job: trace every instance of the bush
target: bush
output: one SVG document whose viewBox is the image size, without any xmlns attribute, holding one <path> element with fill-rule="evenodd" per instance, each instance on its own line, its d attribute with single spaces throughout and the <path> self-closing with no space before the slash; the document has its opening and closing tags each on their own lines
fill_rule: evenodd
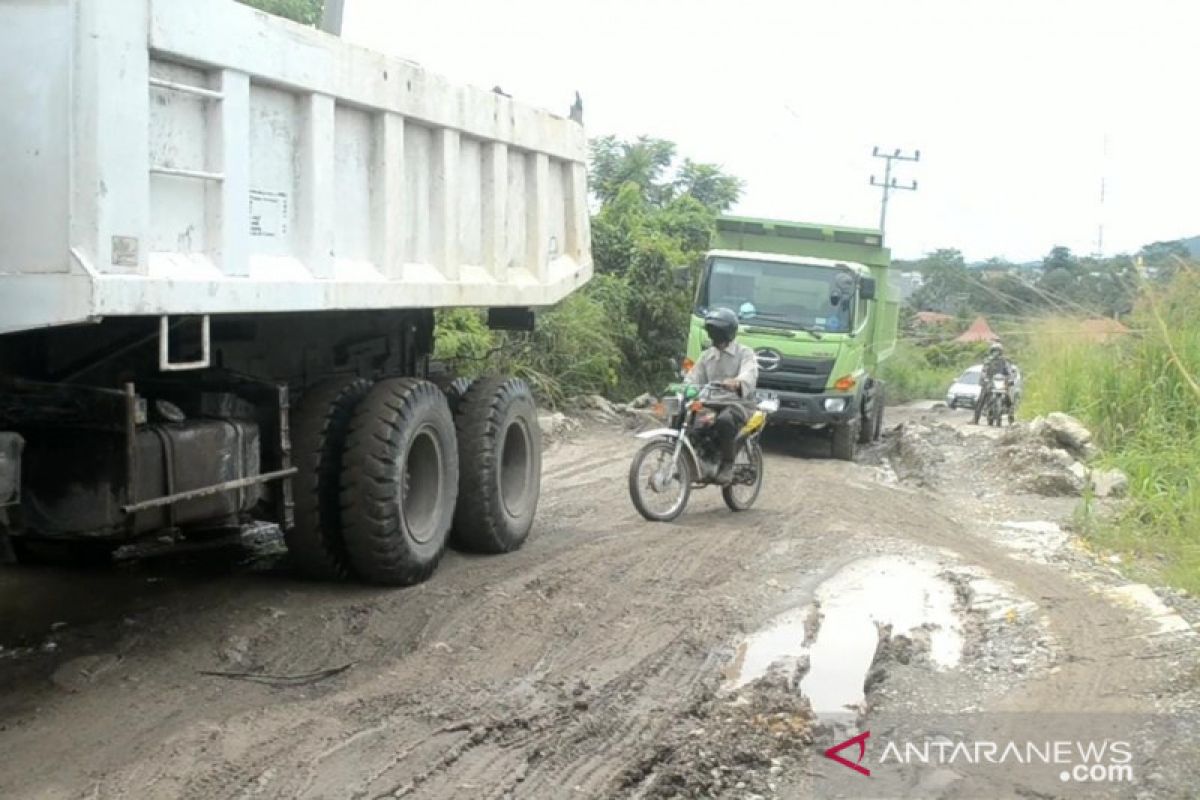
<svg viewBox="0 0 1200 800">
<path fill-rule="evenodd" d="M 935 348 L 925 348 L 908 341 L 899 341 L 895 353 L 881 365 L 880 376 L 886 382 L 888 402 L 899 403 L 923 399 L 942 399 L 951 384 L 961 371 L 974 362 L 970 356 L 959 357 L 956 361 L 949 360 L 942 350 Z M 933 364 L 929 357 L 930 353 L 934 354 Z"/>
<path fill-rule="evenodd" d="M 1091 522 L 1088 532 L 1101 544 L 1142 558 L 1167 580 L 1192 592 L 1200 592 L 1200 381 L 1200 274 L 1184 271 L 1165 289 L 1143 294 L 1133 318 L 1134 333 L 1115 341 L 1099 342 L 1087 336 L 1080 322 L 1060 319 L 1042 322 L 1023 352 L 1027 378 L 1023 417 L 1060 410 L 1077 416 L 1092 429 L 1105 453 L 1104 461 L 1125 471 L 1130 477 L 1130 501 L 1112 520 Z"/>
<path fill-rule="evenodd" d="M 589 287 L 570 296 L 563 303 L 541 316 L 536 330 L 530 334 L 509 337 L 508 347 L 501 359 L 503 371 L 527 379 L 542 400 L 552 406 L 559 406 L 569 397 L 584 394 L 608 394 L 617 386 L 623 361 L 621 341 L 628 333 L 629 323 L 608 305 L 619 302 L 621 293 L 620 282 L 598 278 Z"/>
<path fill-rule="evenodd" d="M 495 332 L 488 329 L 482 312 L 470 309 L 455 309 L 438 312 L 434 358 L 451 366 L 456 374 L 472 378 L 486 373 L 512 375 L 528 380 L 542 403 L 556 407 L 569 397 L 584 394 L 608 394 L 619 384 L 619 371 L 623 366 L 622 341 L 634 338 L 632 324 L 624 317 L 627 289 L 620 279 L 601 276 L 557 306 L 539 315 L 535 331 L 526 334 Z"/>
<path fill-rule="evenodd" d="M 437 312 L 434 359 L 453 364 L 457 373 L 466 377 L 475 377 L 486 371 L 489 356 L 499 345 L 499 337 L 487 328 L 483 312 L 472 309 L 452 309 Z"/>
</svg>

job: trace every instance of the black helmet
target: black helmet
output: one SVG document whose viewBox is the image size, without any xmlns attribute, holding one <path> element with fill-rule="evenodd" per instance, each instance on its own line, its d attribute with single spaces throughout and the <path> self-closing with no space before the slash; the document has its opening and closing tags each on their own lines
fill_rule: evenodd
<svg viewBox="0 0 1200 800">
<path fill-rule="evenodd" d="M 1003 355 L 1003 348 L 1002 344 L 998 341 L 993 341 L 988 350 L 989 354 L 996 356 Z"/>
<path fill-rule="evenodd" d="M 722 307 L 709 310 L 704 319 L 705 330 L 714 345 L 720 346 L 732 341 L 737 335 L 739 324 L 738 317 L 731 309 Z"/>
</svg>

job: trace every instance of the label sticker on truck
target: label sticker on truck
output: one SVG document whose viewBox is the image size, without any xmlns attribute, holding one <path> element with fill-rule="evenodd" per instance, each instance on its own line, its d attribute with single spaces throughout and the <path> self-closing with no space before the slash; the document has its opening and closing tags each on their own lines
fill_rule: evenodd
<svg viewBox="0 0 1200 800">
<path fill-rule="evenodd" d="M 139 241 L 137 237 L 113 235 L 111 239 L 111 261 L 114 266 L 129 267 L 138 267 L 138 261 Z"/>
<path fill-rule="evenodd" d="M 252 236 L 275 237 L 287 234 L 288 207 L 289 198 L 287 193 L 252 189 L 250 193 L 250 232 Z"/>
</svg>

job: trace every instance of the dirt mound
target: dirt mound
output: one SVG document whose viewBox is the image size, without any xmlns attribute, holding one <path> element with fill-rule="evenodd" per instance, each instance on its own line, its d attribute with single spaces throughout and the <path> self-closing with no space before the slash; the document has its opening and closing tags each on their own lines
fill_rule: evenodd
<svg viewBox="0 0 1200 800">
<path fill-rule="evenodd" d="M 1088 464 L 1101 454 L 1090 433 L 1078 420 L 1065 414 L 1053 413 L 1045 417 L 1009 428 L 997 443 L 997 453 L 1013 490 L 1046 496 L 1075 496 L 1090 492 L 1099 497 L 1120 496 L 1128 490 L 1128 477 L 1120 470 L 1099 468 Z"/>
<path fill-rule="evenodd" d="M 951 425 L 939 421 L 903 422 L 890 430 L 886 436 L 883 457 L 890 462 L 899 480 L 930 488 L 938 486 L 944 479 L 945 447 L 949 445 L 958 446 L 962 434 Z"/>
<path fill-rule="evenodd" d="M 1091 433 L 1077 420 L 1065 414 L 1055 413 L 1028 423 L 1021 423 L 1002 429 L 957 425 L 938 419 L 931 414 L 897 425 L 887 432 L 879 457 L 890 465 L 899 481 L 931 489 L 943 488 L 949 481 L 987 483 L 1017 494 L 1034 494 L 1048 497 L 1077 496 L 1089 492 L 1099 497 L 1119 496 L 1128 490 L 1128 477 L 1118 470 L 1099 468 L 1089 464 L 1100 455 Z"/>
<path fill-rule="evenodd" d="M 653 752 L 626 773 L 622 788 L 644 798 L 665 798 L 762 797 L 775 795 L 777 777 L 788 763 L 804 757 L 813 739 L 814 719 L 807 699 L 797 692 L 793 676 L 774 671 L 741 689 L 735 697 L 716 694 L 715 687 L 705 694 L 689 709 L 685 718 L 697 722 L 691 730 L 680 726 L 671 736 L 661 739 Z"/>
<path fill-rule="evenodd" d="M 1081 494 L 1085 486 L 1085 471 L 1080 463 L 1066 450 L 1045 445 L 1036 435 L 1031 435 L 1025 430 L 1013 428 L 1012 433 L 1000 441 L 995 448 L 997 465 L 1013 490 L 1018 492 L 1048 496 L 1072 496 Z"/>
</svg>

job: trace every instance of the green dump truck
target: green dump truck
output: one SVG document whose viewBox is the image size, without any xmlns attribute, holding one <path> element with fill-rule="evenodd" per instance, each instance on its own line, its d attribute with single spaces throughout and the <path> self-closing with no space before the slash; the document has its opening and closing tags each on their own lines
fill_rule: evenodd
<svg viewBox="0 0 1200 800">
<path fill-rule="evenodd" d="M 771 424 L 797 425 L 829 430 L 833 457 L 853 461 L 858 445 L 877 439 L 882 429 L 885 389 L 877 369 L 895 348 L 898 318 L 898 291 L 889 281 L 890 255 L 878 230 L 740 217 L 723 217 L 718 220 L 714 249 L 708 252 L 699 282 L 688 338 L 688 358 L 694 360 L 708 344 L 702 317 L 710 308 L 727 307 L 737 312 L 741 321 L 739 340 L 756 351 L 759 368 L 758 394 L 779 399 L 780 407 Z"/>
</svg>

